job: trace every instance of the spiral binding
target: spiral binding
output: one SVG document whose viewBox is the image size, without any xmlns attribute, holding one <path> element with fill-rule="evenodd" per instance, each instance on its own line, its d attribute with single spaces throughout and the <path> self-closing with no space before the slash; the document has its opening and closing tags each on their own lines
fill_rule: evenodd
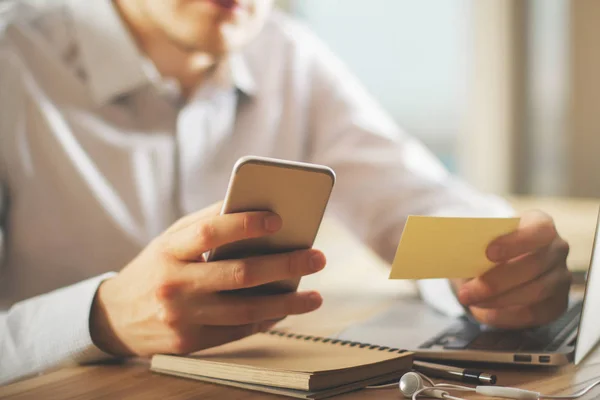
<svg viewBox="0 0 600 400">
<path fill-rule="evenodd" d="M 324 343 L 337 344 L 343 346 L 365 348 L 372 350 L 384 351 L 392 353 L 394 352 L 400 354 L 408 352 L 407 350 L 396 348 L 392 348 L 384 346 L 372 345 L 373 344 L 352 341 L 328 338 L 320 336 L 307 335 L 291 333 L 275 330 L 270 330 L 265 333 L 272 335 L 289 338 Z"/>
</svg>

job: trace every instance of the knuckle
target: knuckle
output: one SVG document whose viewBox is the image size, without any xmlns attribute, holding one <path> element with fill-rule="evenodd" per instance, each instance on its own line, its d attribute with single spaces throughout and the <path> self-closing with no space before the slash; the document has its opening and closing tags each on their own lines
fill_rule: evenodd
<svg viewBox="0 0 600 400">
<path fill-rule="evenodd" d="M 175 354 L 180 354 L 178 355 L 190 353 L 193 349 L 191 341 L 185 336 L 178 332 L 174 332 L 169 341 L 168 349 L 170 353 Z"/>
<path fill-rule="evenodd" d="M 155 297 L 162 303 L 166 303 L 171 301 L 176 298 L 179 293 L 181 289 L 181 284 L 167 280 L 162 280 L 157 286 L 155 290 Z"/>
<path fill-rule="evenodd" d="M 300 275 L 300 266 L 306 259 L 306 252 L 292 252 L 286 254 L 285 264 L 286 266 L 285 271 L 286 269 L 287 276 L 291 277 L 295 276 Z"/>
<path fill-rule="evenodd" d="M 250 272 L 251 268 L 249 268 L 248 262 L 243 260 L 239 260 L 234 262 L 231 269 L 231 278 L 235 287 L 248 287 L 252 285 L 252 277 Z"/>
<path fill-rule="evenodd" d="M 251 237 L 260 236 L 264 231 L 264 217 L 262 214 L 254 213 L 247 213 L 243 215 L 242 224 L 243 222 L 243 232 L 245 236 Z"/>
<path fill-rule="evenodd" d="M 244 214 L 243 214 L 241 219 L 242 229 L 243 234 L 247 236 L 251 235 L 253 230 L 253 221 L 252 216 L 246 213 Z"/>
<path fill-rule="evenodd" d="M 297 253 L 287 253 L 286 256 L 285 265 L 286 263 L 286 271 L 288 276 L 293 276 L 295 272 L 296 266 L 295 268 L 296 263 Z"/>
<path fill-rule="evenodd" d="M 160 314 L 160 321 L 166 326 L 172 329 L 176 329 L 181 325 L 183 321 L 183 317 L 181 313 L 171 308 L 164 308 Z"/>
<path fill-rule="evenodd" d="M 216 229 L 214 224 L 209 222 L 204 223 L 197 224 L 196 231 L 196 237 L 199 243 L 206 246 L 210 246 L 213 242 L 216 235 Z"/>
</svg>

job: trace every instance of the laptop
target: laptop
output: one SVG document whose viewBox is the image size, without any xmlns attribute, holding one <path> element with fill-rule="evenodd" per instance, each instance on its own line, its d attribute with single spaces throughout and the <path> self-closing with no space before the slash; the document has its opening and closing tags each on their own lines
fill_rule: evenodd
<svg viewBox="0 0 600 400">
<path fill-rule="evenodd" d="M 558 366 L 574 361 L 578 365 L 595 346 L 600 338 L 600 323 L 597 316 L 597 311 L 600 307 L 600 241 L 598 233 L 600 218 L 599 212 L 590 264 L 583 296 L 573 296 L 566 312 L 551 324 L 532 329 L 517 331 L 500 330 L 476 323 L 467 317 L 454 318 L 442 315 L 420 301 L 404 301 L 375 317 L 362 323 L 350 327 L 335 337 L 340 340 L 365 343 L 393 348 L 406 349 L 414 352 L 417 359 L 428 360 L 439 360 L 549 366 Z M 434 336 L 427 337 L 423 332 L 430 332 Z"/>
</svg>

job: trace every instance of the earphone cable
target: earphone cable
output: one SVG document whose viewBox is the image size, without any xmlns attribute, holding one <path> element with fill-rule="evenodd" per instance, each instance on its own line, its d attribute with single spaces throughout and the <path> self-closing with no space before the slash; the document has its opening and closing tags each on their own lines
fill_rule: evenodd
<svg viewBox="0 0 600 400">
<path fill-rule="evenodd" d="M 398 386 L 398 382 L 394 382 L 392 383 L 377 385 L 370 385 L 365 387 L 365 389 L 380 389 L 392 387 L 396 387 Z"/>
<path fill-rule="evenodd" d="M 432 395 L 432 393 L 425 393 L 428 391 L 434 391 L 438 388 L 432 387 L 425 387 L 416 391 L 412 396 L 412 400 L 416 400 L 419 395 L 429 396 L 428 397 Z M 434 394 L 433 397 L 437 398 L 453 400 L 466 400 L 466 399 L 450 395 L 448 392 L 437 390 L 437 391 L 442 393 L 440 393 Z"/>
<path fill-rule="evenodd" d="M 425 391 L 426 390 L 431 388 L 422 388 L 414 392 L 412 396 L 412 400 L 417 400 L 417 396 Z"/>
<path fill-rule="evenodd" d="M 443 383 L 439 383 L 434 385 L 434 387 L 439 388 L 443 388 L 466 392 L 473 392 L 477 391 L 473 388 L 459 385 Z"/>
<path fill-rule="evenodd" d="M 451 400 L 465 400 L 458 397 L 454 397 L 440 389 L 446 389 L 467 392 L 478 392 L 477 388 L 484 388 L 494 391 L 494 387 L 485 387 L 479 386 L 475 388 L 453 384 L 445 383 L 440 383 L 436 384 L 432 379 L 421 373 L 415 372 L 413 373 L 417 374 L 431 386 L 427 387 L 423 387 L 412 394 L 412 399 L 417 400 L 417 396 L 423 394 L 428 391 L 435 391 L 436 389 L 440 392 L 435 397 L 448 399 Z M 593 389 L 600 386 L 600 380 L 596 380 L 596 381 L 575 393 L 568 395 L 545 395 L 534 392 L 531 392 L 519 389 L 512 389 L 510 390 L 518 391 L 536 395 L 538 400 L 572 400 L 577 399 L 587 394 Z M 394 387 L 398 385 L 398 383 L 392 383 L 374 386 L 367 386 L 368 389 L 377 389 L 381 388 Z M 497 387 L 500 389 L 507 389 L 505 388 Z M 489 395 L 493 395 L 490 391 Z"/>
<path fill-rule="evenodd" d="M 432 387 L 424 387 L 414 392 L 412 396 L 412 400 L 417 400 L 417 398 L 420 394 L 424 394 L 424 392 L 429 391 L 430 391 L 434 388 Z M 444 395 L 448 395 L 447 393 Z"/>
<path fill-rule="evenodd" d="M 449 395 L 444 395 L 443 398 L 453 400 L 466 400 L 463 398 L 461 398 Z"/>
<path fill-rule="evenodd" d="M 600 384 L 600 380 L 597 380 L 588 386 L 584 388 L 577 392 L 570 395 L 559 395 L 555 396 L 543 395 L 540 396 L 539 399 L 552 400 L 550 399 L 561 400 L 570 400 L 577 399 L 585 395 Z"/>
<path fill-rule="evenodd" d="M 423 394 L 429 390 L 430 391 L 437 389 L 449 389 L 458 391 L 469 392 L 473 392 L 476 390 L 470 387 L 453 384 L 444 383 L 440 383 L 436 384 L 432 379 L 421 373 L 415 372 L 420 376 L 429 384 L 432 386 L 428 387 L 424 387 L 416 391 L 412 396 L 412 400 L 417 400 L 417 395 Z M 465 399 L 453 396 L 446 392 L 443 391 L 442 398 L 452 400 L 465 400 Z"/>
<path fill-rule="evenodd" d="M 434 382 L 434 381 L 424 374 L 416 371 L 413 371 L 417 374 L 433 387 L 437 386 L 436 385 Z"/>
</svg>

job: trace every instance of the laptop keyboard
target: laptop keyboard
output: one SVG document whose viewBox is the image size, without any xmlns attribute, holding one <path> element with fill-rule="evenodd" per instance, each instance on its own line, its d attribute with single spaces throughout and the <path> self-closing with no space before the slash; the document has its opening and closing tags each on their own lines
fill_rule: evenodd
<svg viewBox="0 0 600 400">
<path fill-rule="evenodd" d="M 438 336 L 420 346 L 422 348 L 429 348 L 437 345 L 448 350 L 481 350 L 514 352 L 518 351 L 529 352 L 554 351 L 558 349 L 576 326 L 582 307 L 582 302 L 577 302 L 558 319 L 552 323 L 538 328 L 522 331 L 505 331 L 489 329 L 472 322 L 465 317 Z M 564 329 L 572 325 L 573 329 Z"/>
</svg>

